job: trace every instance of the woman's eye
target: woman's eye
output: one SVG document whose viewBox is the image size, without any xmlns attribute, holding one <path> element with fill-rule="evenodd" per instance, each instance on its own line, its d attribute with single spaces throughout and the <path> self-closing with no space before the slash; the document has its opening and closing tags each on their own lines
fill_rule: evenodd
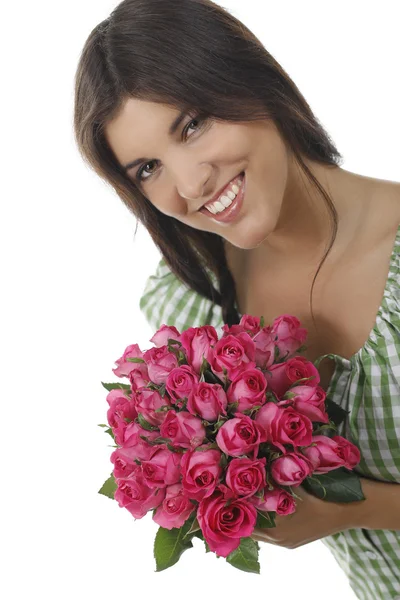
<svg viewBox="0 0 400 600">
<path fill-rule="evenodd" d="M 154 171 L 149 173 L 146 168 L 150 165 L 154 164 L 157 161 L 151 161 L 140 167 L 136 175 L 136 179 L 140 182 L 147 180 L 153 175 Z M 200 117 L 195 117 L 190 120 L 182 132 L 182 136 L 185 137 L 189 129 L 199 129 L 203 121 Z M 192 123 L 196 123 L 200 123 L 200 125 L 194 126 L 191 127 Z M 149 176 L 143 177 L 144 172 Z"/>
<path fill-rule="evenodd" d="M 202 123 L 202 121 L 200 117 L 196 117 L 192 119 L 191 119 L 185 128 L 184 127 L 183 134 L 185 134 L 186 136 L 187 130 L 193 128 L 189 126 L 195 122 Z M 198 126 L 194 128 L 198 129 L 200 127 Z"/>
<path fill-rule="evenodd" d="M 153 164 L 155 161 L 150 161 L 144 165 L 137 171 L 136 178 L 139 182 L 149 179 L 149 177 L 143 177 L 143 173 L 146 172 L 147 174 L 146 167 L 149 165 Z M 150 173 L 150 177 L 152 174 L 153 173 Z"/>
</svg>

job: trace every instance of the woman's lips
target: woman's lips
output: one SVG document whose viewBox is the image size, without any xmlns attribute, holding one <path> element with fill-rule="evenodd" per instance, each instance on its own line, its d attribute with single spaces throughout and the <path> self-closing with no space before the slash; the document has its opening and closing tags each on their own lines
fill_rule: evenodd
<svg viewBox="0 0 400 600">
<path fill-rule="evenodd" d="M 246 181 L 245 173 L 243 173 L 243 179 L 238 193 L 236 197 L 233 201 L 231 205 L 227 207 L 224 211 L 216 214 L 211 213 L 204 205 L 200 210 L 203 214 L 212 219 L 219 222 L 231 222 L 235 220 L 239 213 L 241 209 L 243 202 L 245 185 Z"/>
</svg>

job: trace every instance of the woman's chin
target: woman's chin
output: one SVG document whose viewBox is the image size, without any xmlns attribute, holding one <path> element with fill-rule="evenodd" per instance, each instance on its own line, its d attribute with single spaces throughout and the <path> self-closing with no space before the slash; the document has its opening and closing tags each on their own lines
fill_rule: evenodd
<svg viewBox="0 0 400 600">
<path fill-rule="evenodd" d="M 258 228 L 252 228 L 247 231 L 243 232 L 231 232 L 230 231 L 231 235 L 224 235 L 224 238 L 232 245 L 240 249 L 245 250 L 252 250 L 257 248 L 267 239 L 270 234 L 270 231 L 266 234 L 264 229 L 258 231 Z"/>
</svg>

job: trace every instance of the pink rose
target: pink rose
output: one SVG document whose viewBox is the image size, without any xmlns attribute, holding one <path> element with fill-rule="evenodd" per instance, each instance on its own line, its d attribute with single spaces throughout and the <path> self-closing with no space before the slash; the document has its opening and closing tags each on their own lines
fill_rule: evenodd
<svg viewBox="0 0 400 600">
<path fill-rule="evenodd" d="M 255 359 L 255 347 L 251 337 L 246 333 L 241 333 L 236 336 L 228 335 L 217 342 L 213 349 L 212 355 L 212 359 L 210 363 L 212 369 L 216 375 L 222 378 L 224 369 L 227 369 L 227 377 L 232 380 L 241 372 L 248 368 L 252 368 L 256 366 Z"/>
<path fill-rule="evenodd" d="M 183 455 L 181 463 L 182 475 L 182 482 L 185 492 L 191 499 L 199 501 L 205 497 L 212 494 L 217 484 L 222 473 L 222 469 L 220 465 L 221 456 L 221 452 L 215 449 L 210 449 L 206 450 L 189 450 Z"/>
<path fill-rule="evenodd" d="M 265 486 L 262 497 L 254 496 L 248 500 L 254 504 L 257 509 L 262 512 L 277 512 L 275 513 L 282 516 L 294 513 L 296 509 L 295 499 L 288 491 L 278 488 L 270 490 Z"/>
<path fill-rule="evenodd" d="M 177 412 L 170 410 L 167 414 L 165 419 L 160 429 L 161 435 L 164 438 L 171 440 L 171 445 L 183 448 L 193 448 L 199 446 L 203 443 L 206 433 L 205 428 L 200 419 L 185 411 Z"/>
<path fill-rule="evenodd" d="M 123 390 L 119 389 L 114 389 L 109 392 L 106 399 L 110 407 L 107 412 L 107 420 L 114 434 L 117 444 L 120 445 L 123 438 L 124 432 L 128 424 L 128 420 L 132 421 L 137 417 L 137 413 L 134 401 L 125 395 Z"/>
<path fill-rule="evenodd" d="M 227 415 L 226 411 L 228 400 L 225 392 L 222 386 L 218 384 L 213 384 L 205 382 L 201 382 L 194 386 L 189 396 L 187 404 L 187 410 L 194 415 L 198 415 L 203 419 L 209 422 L 217 421 L 220 415 Z"/>
<path fill-rule="evenodd" d="M 222 327 L 224 333 L 224 337 L 228 335 L 236 335 L 240 333 L 246 332 L 252 337 L 260 331 L 260 319 L 261 318 L 246 314 L 241 317 L 239 324 L 230 326 L 226 324 Z"/>
<path fill-rule="evenodd" d="M 253 340 L 255 347 L 255 359 L 257 367 L 258 367 L 264 370 L 269 369 L 274 362 L 275 358 L 275 335 L 270 326 L 266 326 L 259 331 L 253 338 Z"/>
<path fill-rule="evenodd" d="M 143 353 L 143 357 L 147 364 L 149 376 L 152 382 L 159 384 L 165 383 L 169 373 L 175 368 L 179 366 L 177 358 L 173 352 L 169 352 L 167 346 L 158 347 L 152 348 Z"/>
<path fill-rule="evenodd" d="M 296 453 L 295 451 L 291 453 L 288 453 L 272 461 L 271 466 L 271 474 L 276 483 L 280 485 L 296 487 L 300 485 L 306 478 L 312 474 L 313 470 L 313 466 L 310 460 L 306 457 Z"/>
<path fill-rule="evenodd" d="M 148 388 L 141 388 L 135 392 L 135 404 L 137 412 L 143 416 L 147 422 L 156 427 L 159 427 L 163 422 L 166 417 L 167 411 L 156 412 L 159 408 L 171 406 L 170 402 L 166 396 L 162 397 L 159 391 Z"/>
<path fill-rule="evenodd" d="M 265 404 L 266 400 L 266 394 L 267 382 L 262 372 L 255 368 L 248 368 L 233 379 L 227 391 L 227 395 L 229 403 L 239 402 L 236 410 L 240 412 Z"/>
<path fill-rule="evenodd" d="M 137 465 L 132 457 L 125 455 L 119 448 L 111 453 L 110 459 L 114 466 L 113 473 L 115 479 L 127 477 L 133 472 L 136 471 L 136 467 Z"/>
<path fill-rule="evenodd" d="M 235 457 L 251 454 L 253 459 L 257 456 L 259 445 L 266 440 L 266 435 L 262 427 L 248 416 L 241 413 L 236 413 L 235 418 L 228 419 L 220 428 L 215 439 L 220 449 L 227 455 Z"/>
<path fill-rule="evenodd" d="M 339 455 L 337 442 L 327 436 L 319 435 L 314 435 L 312 439 L 312 445 L 302 449 L 302 453 L 312 462 L 314 473 L 318 474 L 325 473 L 345 465 L 343 458 Z"/>
<path fill-rule="evenodd" d="M 244 314 L 241 318 L 239 323 L 250 336 L 252 337 L 260 331 L 260 318 L 252 315 Z"/>
<path fill-rule="evenodd" d="M 338 468 L 343 467 L 351 470 L 360 462 L 360 453 L 357 447 L 341 436 L 334 436 L 331 438 L 321 435 L 314 435 L 312 439 L 312 445 L 302 449 L 302 453 L 312 462 L 315 474 L 325 473 Z"/>
<path fill-rule="evenodd" d="M 197 512 L 197 518 L 204 537 L 209 546 L 211 551 L 215 552 L 218 556 L 226 557 L 240 545 L 241 538 L 250 537 L 254 530 L 256 522 L 257 514 L 255 507 L 245 499 L 241 498 L 235 498 L 233 492 L 223 485 L 220 485 L 211 496 L 204 498 L 200 503 Z"/>
<path fill-rule="evenodd" d="M 285 394 L 294 383 L 304 378 L 314 377 L 303 383 L 306 385 L 316 387 L 320 381 L 320 377 L 318 371 L 314 365 L 304 357 L 300 356 L 296 357 L 289 359 L 285 362 L 272 365 L 269 370 L 265 375 L 268 383 L 268 387 L 280 398 Z"/>
<path fill-rule="evenodd" d="M 139 519 L 146 515 L 147 512 L 159 506 L 164 499 L 165 495 L 165 489 L 155 489 L 148 486 L 141 472 L 141 467 L 137 466 L 136 470 L 127 477 L 116 480 L 117 486 L 114 496 L 120 507 L 125 508 L 136 518 Z"/>
<path fill-rule="evenodd" d="M 148 373 L 147 365 L 145 363 L 144 365 L 140 364 L 140 369 L 136 367 L 130 372 L 129 377 L 130 382 L 132 391 L 136 391 L 142 387 L 146 387 L 150 380 Z M 143 368 L 145 369 L 145 373 L 143 372 Z"/>
<path fill-rule="evenodd" d="M 223 334 L 223 338 L 228 336 L 229 335 L 237 336 L 238 334 L 246 332 L 246 331 L 242 325 L 238 324 L 234 324 L 230 326 L 228 324 L 224 324 L 221 329 L 224 333 Z"/>
<path fill-rule="evenodd" d="M 332 438 L 338 445 L 338 455 L 342 458 L 344 462 L 343 466 L 348 469 L 352 469 L 360 462 L 361 458 L 360 452 L 358 448 L 348 440 L 340 436 L 337 435 Z"/>
<path fill-rule="evenodd" d="M 217 342 L 218 338 L 217 332 L 213 326 L 207 325 L 201 327 L 189 328 L 182 333 L 181 338 L 181 342 L 186 354 L 188 362 L 198 374 L 199 373 L 204 357 L 209 363 L 211 358 L 211 347 Z"/>
<path fill-rule="evenodd" d="M 188 398 L 191 391 L 198 382 L 199 378 L 196 372 L 188 365 L 183 365 L 172 370 L 169 374 L 166 381 L 166 389 L 171 399 L 171 402 L 181 408 L 183 405 L 182 401 L 186 398 Z"/>
<path fill-rule="evenodd" d="M 157 449 L 147 461 L 142 461 L 142 472 L 147 484 L 151 488 L 160 488 L 177 483 L 180 479 L 180 465 L 182 456 L 178 453 L 172 452 L 165 447 Z"/>
<path fill-rule="evenodd" d="M 325 408 L 326 392 L 319 386 L 315 387 L 307 385 L 300 385 L 292 388 L 285 395 L 288 399 L 285 398 L 277 403 L 278 406 L 287 407 L 291 406 L 296 411 L 308 417 L 311 421 L 318 422 L 329 423 L 329 417 Z"/>
<path fill-rule="evenodd" d="M 229 464 L 226 473 L 226 485 L 233 491 L 236 496 L 249 497 L 254 495 L 266 485 L 266 458 L 252 460 L 248 458 L 234 458 Z"/>
<path fill-rule="evenodd" d="M 153 343 L 157 347 L 168 346 L 168 339 L 172 339 L 180 342 L 180 334 L 178 330 L 173 326 L 168 326 L 163 324 L 157 331 L 149 341 Z"/>
<path fill-rule="evenodd" d="M 183 525 L 191 514 L 195 509 L 195 506 L 186 495 L 181 484 L 174 484 L 166 488 L 166 493 L 164 501 L 158 506 L 152 519 L 160 526 L 166 529 L 179 528 Z"/>
<path fill-rule="evenodd" d="M 126 427 L 122 441 L 122 448 L 119 449 L 121 455 L 125 456 L 127 460 L 148 460 L 159 446 L 151 445 L 150 443 L 160 436 L 159 431 L 148 431 L 144 429 L 136 422 L 132 422 Z"/>
<path fill-rule="evenodd" d="M 288 444 L 292 445 L 296 448 L 300 446 L 309 446 L 312 441 L 312 436 L 313 430 L 312 423 L 309 418 L 297 412 L 290 408 L 283 408 L 278 406 L 272 402 L 267 402 L 256 414 L 255 421 L 264 429 L 266 436 L 266 441 L 271 443 L 285 453 L 286 451 L 283 445 Z"/>
<path fill-rule="evenodd" d="M 119 377 L 128 377 L 131 371 L 135 369 L 143 370 L 142 371 L 145 376 L 146 370 L 146 365 L 143 363 L 138 363 L 130 362 L 126 359 L 131 358 L 139 358 L 143 359 L 143 354 L 138 345 L 136 344 L 132 344 L 127 347 L 121 357 L 114 362 L 119 366 L 113 370 L 112 368 L 114 374 Z"/>
<path fill-rule="evenodd" d="M 294 316 L 285 314 L 278 317 L 273 321 L 272 330 L 278 337 L 276 344 L 279 350 L 281 358 L 287 358 L 295 353 L 303 344 L 307 336 L 307 330 L 301 327 L 300 321 Z"/>
</svg>

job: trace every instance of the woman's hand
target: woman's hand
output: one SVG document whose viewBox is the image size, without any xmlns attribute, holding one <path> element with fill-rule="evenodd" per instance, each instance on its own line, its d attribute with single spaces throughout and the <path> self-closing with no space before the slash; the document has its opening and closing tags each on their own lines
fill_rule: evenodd
<svg viewBox="0 0 400 600">
<path fill-rule="evenodd" d="M 359 520 L 361 505 L 364 501 L 349 503 L 335 503 L 322 500 L 308 493 L 300 486 L 293 491 L 302 499 L 296 499 L 296 511 L 290 515 L 282 516 L 275 515 L 276 528 L 254 529 L 252 539 L 277 545 L 290 549 L 294 549 L 316 540 L 338 532 L 360 526 Z"/>
</svg>

